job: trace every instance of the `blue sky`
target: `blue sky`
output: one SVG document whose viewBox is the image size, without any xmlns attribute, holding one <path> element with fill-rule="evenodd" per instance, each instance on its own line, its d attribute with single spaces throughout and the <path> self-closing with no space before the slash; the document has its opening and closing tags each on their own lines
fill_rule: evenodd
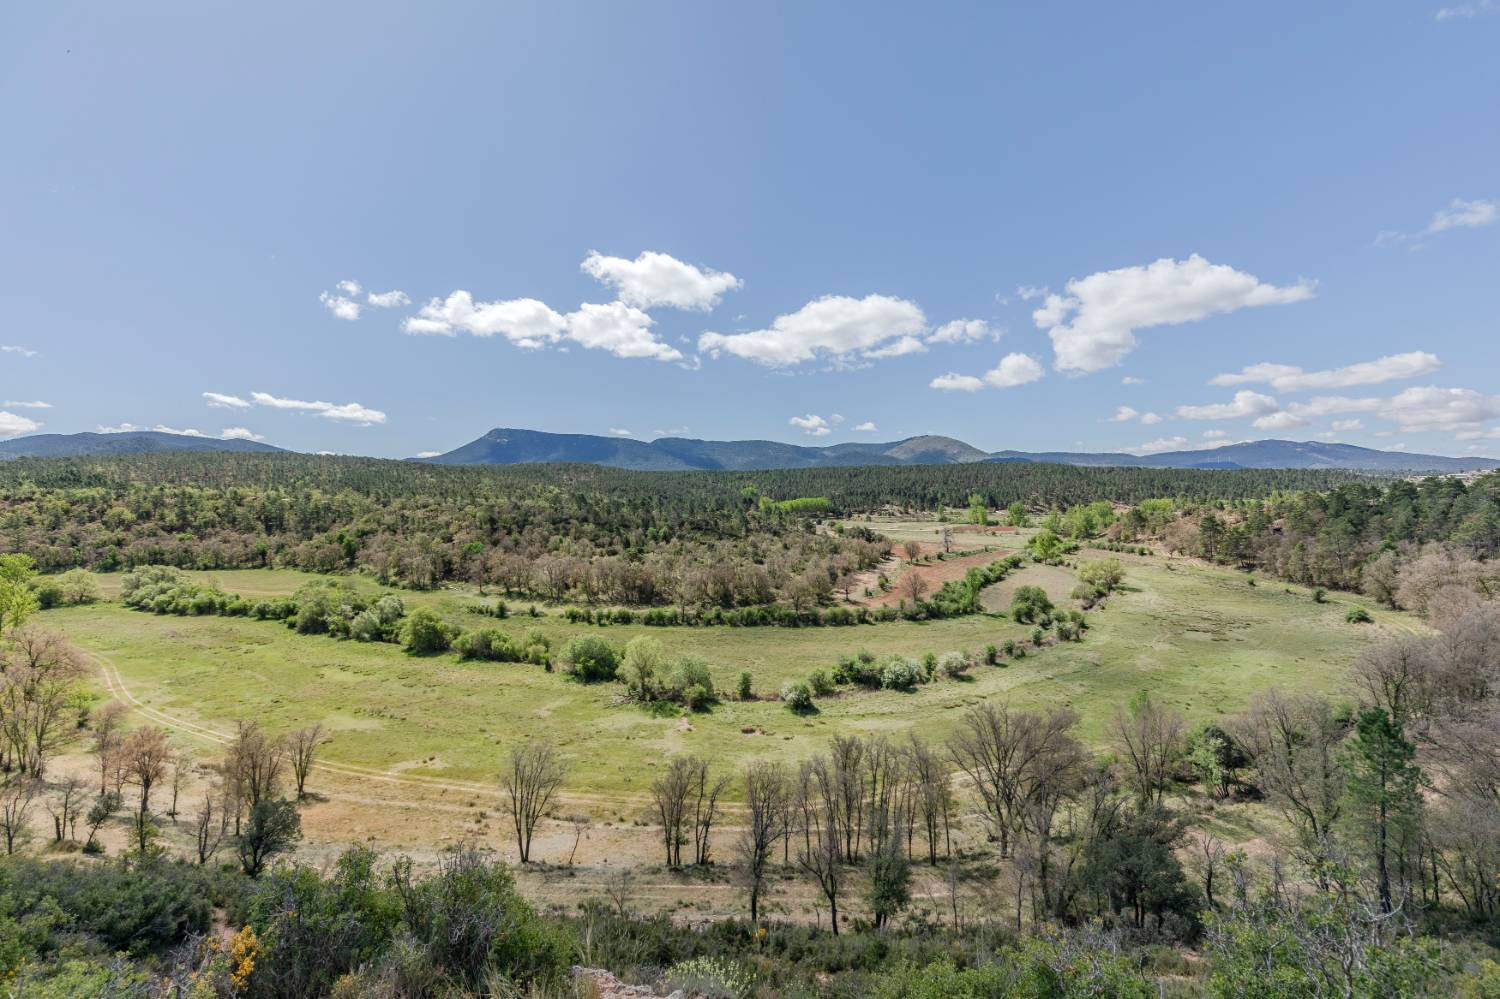
<svg viewBox="0 0 1500 999">
<path fill-rule="evenodd" d="M 1334 4 L 559 4 L 9 4 L 0 19 L 0 306 L 0 432 L 69 432 L 127 425 L 252 434 L 289 448 L 397 456 L 450 449 L 493 427 L 831 443 L 943 432 L 989 449 L 1159 449 L 1274 436 L 1439 452 L 1500 454 L 1500 7 L 1492 0 Z"/>
</svg>

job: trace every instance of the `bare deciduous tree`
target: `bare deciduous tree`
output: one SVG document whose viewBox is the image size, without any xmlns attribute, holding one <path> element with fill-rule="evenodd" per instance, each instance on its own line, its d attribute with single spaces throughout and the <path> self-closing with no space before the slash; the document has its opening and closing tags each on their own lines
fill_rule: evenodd
<svg viewBox="0 0 1500 999">
<path fill-rule="evenodd" d="M 286 760 L 286 747 L 282 741 L 269 736 L 254 722 L 240 721 L 235 738 L 228 751 L 225 764 L 225 777 L 236 784 L 247 808 L 252 808 L 261 801 L 275 796 L 279 787 Z"/>
<path fill-rule="evenodd" d="M 1111 731 L 1125 769 L 1125 776 L 1141 804 L 1161 804 L 1173 781 L 1183 755 L 1185 724 L 1180 714 L 1153 701 L 1147 693 L 1143 692 L 1136 697 L 1127 710 L 1117 710 L 1111 724 Z"/>
<path fill-rule="evenodd" d="M 908 569 L 900 578 L 898 582 L 898 592 L 904 597 L 914 603 L 920 601 L 930 588 L 926 577 L 914 569 Z"/>
<path fill-rule="evenodd" d="M 751 922 L 758 921 L 760 901 L 765 889 L 767 871 L 771 862 L 771 852 L 777 839 L 785 834 L 784 822 L 788 812 L 786 805 L 790 792 L 790 782 L 784 766 L 777 762 L 758 762 L 748 765 L 745 774 L 745 804 L 748 821 L 739 841 L 739 852 L 749 897 Z"/>
<path fill-rule="evenodd" d="M 211 788 L 204 792 L 202 803 L 194 816 L 193 825 L 197 862 L 201 865 L 207 864 L 218 851 L 228 832 L 227 816 L 222 805 L 216 807 L 215 800 L 222 800 L 222 796 Z"/>
<path fill-rule="evenodd" d="M 166 732 L 152 725 L 136 730 L 124 739 L 119 750 L 127 781 L 139 789 L 138 807 L 134 819 L 134 827 L 138 847 L 143 853 L 148 845 L 152 828 L 150 806 L 152 790 L 166 777 L 173 755 Z"/>
<path fill-rule="evenodd" d="M 511 747 L 506 768 L 502 773 L 500 783 L 505 796 L 501 804 L 512 818 L 521 863 L 529 863 L 533 832 L 564 781 L 565 769 L 552 744 L 541 739 Z"/>
<path fill-rule="evenodd" d="M 1320 856 L 1324 854 L 1327 842 L 1340 815 L 1345 775 L 1336 751 L 1345 734 L 1326 699 L 1311 697 L 1290 697 L 1274 689 L 1255 699 L 1234 726 L 1235 736 L 1253 758 L 1259 786 L 1295 828 L 1302 846 Z"/>
<path fill-rule="evenodd" d="M 77 823 L 78 814 L 86 797 L 84 782 L 76 777 L 69 777 L 55 784 L 53 797 L 49 798 L 46 806 L 52 818 L 54 827 L 54 842 L 61 843 L 70 836 Z"/>
<path fill-rule="evenodd" d="M 941 834 L 944 857 L 951 853 L 951 813 L 953 798 L 949 771 L 928 743 L 912 732 L 906 748 L 907 765 L 913 788 L 913 814 L 920 819 L 926 840 L 929 863 L 935 865 L 938 858 L 938 842 Z"/>
<path fill-rule="evenodd" d="M 40 782 L 28 776 L 12 776 L 0 785 L 0 837 L 3 837 L 6 855 L 10 855 L 29 838 L 30 828 L 27 821 L 30 810 L 39 793 Z"/>
<path fill-rule="evenodd" d="M 11 632 L 0 660 L 0 756 L 24 776 L 39 779 L 44 775 L 48 758 L 59 745 L 73 734 L 66 717 L 79 681 L 85 673 L 83 661 L 76 649 L 58 634 L 27 626 Z"/>
<path fill-rule="evenodd" d="M 692 790 L 694 779 L 693 761 L 688 757 L 676 757 L 670 761 L 666 772 L 653 782 L 651 791 L 657 819 L 661 823 L 666 866 L 676 867 L 681 865 L 681 848 L 686 839 L 687 815 L 687 802 Z"/>
<path fill-rule="evenodd" d="M 100 796 L 108 793 L 111 774 L 115 771 L 115 756 L 121 740 L 120 727 L 126 707 L 117 701 L 111 701 L 100 708 L 94 715 L 92 721 L 93 735 L 89 752 L 95 756 L 100 776 Z"/>
<path fill-rule="evenodd" d="M 311 726 L 297 730 L 286 740 L 295 782 L 297 799 L 302 801 L 306 796 L 306 783 L 318 752 L 330 740 L 321 725 L 316 723 Z"/>
</svg>

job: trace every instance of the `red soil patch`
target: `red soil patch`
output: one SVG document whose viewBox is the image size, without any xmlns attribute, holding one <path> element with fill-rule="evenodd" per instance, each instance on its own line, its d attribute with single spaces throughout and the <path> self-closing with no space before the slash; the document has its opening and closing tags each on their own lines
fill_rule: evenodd
<svg viewBox="0 0 1500 999">
<path fill-rule="evenodd" d="M 861 580 L 861 588 L 853 591 L 853 603 L 871 607 L 897 606 L 904 598 L 900 582 L 907 574 L 916 573 L 926 581 L 928 587 L 923 598 L 932 596 L 946 582 L 962 579 L 970 568 L 987 565 L 991 562 L 1005 557 L 1006 552 L 977 550 L 961 554 L 955 553 L 946 560 L 912 566 L 900 562 L 899 572 L 891 572 L 895 567 L 888 563 L 869 575 L 869 581 Z M 875 581 L 882 570 L 889 576 L 892 585 L 889 591 L 866 598 L 862 595 L 864 585 L 875 586 Z M 931 546 L 940 552 L 941 545 Z M 924 550 L 930 547 L 924 544 Z"/>
</svg>

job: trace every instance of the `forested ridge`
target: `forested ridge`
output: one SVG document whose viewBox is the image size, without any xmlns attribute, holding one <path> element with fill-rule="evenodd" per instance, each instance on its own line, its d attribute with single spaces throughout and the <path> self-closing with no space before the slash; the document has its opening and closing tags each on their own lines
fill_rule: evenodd
<svg viewBox="0 0 1500 999">
<path fill-rule="evenodd" d="M 874 467 L 734 473 L 640 473 L 577 464 L 463 468 L 337 456 L 158 454 L 123 457 L 12 461 L 0 467 L 0 536 L 9 550 L 29 553 L 44 572 L 80 566 L 110 570 L 151 563 L 202 569 L 279 566 L 321 571 L 363 570 L 394 584 L 427 588 L 453 578 L 483 582 L 559 600 L 565 596 L 646 605 L 684 599 L 703 605 L 749 606 L 784 597 L 795 579 L 824 592 L 843 575 L 871 566 L 887 552 L 871 534 L 836 537 L 813 532 L 810 514 L 852 514 L 890 507 L 925 510 L 978 497 L 995 508 L 1017 502 L 1036 510 L 1103 499 L 1124 504 L 1169 495 L 1186 504 L 1219 503 L 1356 481 L 1350 473 L 1078 468 L 1058 465 L 996 464 L 908 468 Z"/>
</svg>

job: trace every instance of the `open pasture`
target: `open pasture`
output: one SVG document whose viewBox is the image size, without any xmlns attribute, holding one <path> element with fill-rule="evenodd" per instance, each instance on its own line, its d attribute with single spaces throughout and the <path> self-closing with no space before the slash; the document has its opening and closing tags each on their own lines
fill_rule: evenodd
<svg viewBox="0 0 1500 999">
<path fill-rule="evenodd" d="M 736 770 L 752 758 L 809 756 L 839 732 L 945 735 L 968 706 L 993 697 L 1039 707 L 1070 706 L 1081 714 L 1085 736 L 1102 742 L 1110 714 L 1143 687 L 1196 722 L 1240 709 L 1253 694 L 1272 686 L 1335 692 L 1358 649 L 1385 631 L 1411 627 L 1405 615 L 1375 610 L 1375 626 L 1345 623 L 1349 597 L 1316 604 L 1306 590 L 1269 583 L 1251 586 L 1245 574 L 1179 560 L 1132 557 L 1124 589 L 1092 614 L 1084 642 L 1044 648 L 1001 666 L 979 666 L 964 680 L 939 679 L 910 693 L 856 690 L 819 700 L 817 714 L 799 718 L 773 698 L 780 685 L 861 649 L 918 656 L 1028 639 L 1032 628 L 989 614 L 939 621 L 808 629 L 570 625 L 557 610 L 499 621 L 466 611 L 480 596 L 464 588 L 401 594 L 410 607 L 431 606 L 470 628 L 497 625 L 518 634 L 534 626 L 557 642 L 592 630 L 619 644 L 640 633 L 660 638 L 671 654 L 695 652 L 712 663 L 717 686 L 727 695 L 741 669 L 753 673 L 756 699 L 744 703 L 728 697 L 707 712 L 652 711 L 622 702 L 618 684 L 584 685 L 536 666 L 459 661 L 454 655 L 412 656 L 395 646 L 299 635 L 277 623 L 240 618 L 155 616 L 110 603 L 48 611 L 41 618 L 113 668 L 133 697 L 182 723 L 227 732 L 238 718 L 254 718 L 275 731 L 321 721 L 335 734 L 325 756 L 329 762 L 436 779 L 488 782 L 506 746 L 521 738 L 552 738 L 571 761 L 569 791 L 605 801 L 638 802 L 667 756 L 689 751 Z M 289 594 L 312 576 L 288 570 L 201 573 L 229 591 L 258 596 Z M 1036 566 L 1015 574 L 1017 585 L 1043 572 L 1047 590 L 1063 587 L 1068 570 Z M 118 589 L 118 577 L 103 576 L 105 593 Z"/>
</svg>

